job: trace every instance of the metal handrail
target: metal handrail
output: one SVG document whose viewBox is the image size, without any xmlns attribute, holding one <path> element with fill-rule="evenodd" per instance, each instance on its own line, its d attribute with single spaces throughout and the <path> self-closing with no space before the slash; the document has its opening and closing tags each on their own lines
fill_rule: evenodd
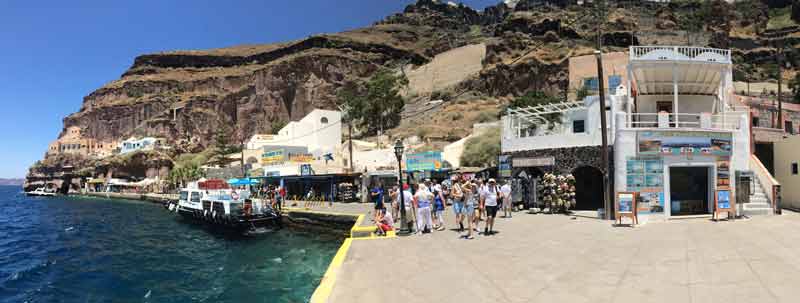
<svg viewBox="0 0 800 303">
<path fill-rule="evenodd" d="M 706 62 L 707 61 L 715 62 L 717 61 L 710 58 L 697 58 L 702 55 L 710 53 L 722 56 L 724 59 L 723 63 L 731 63 L 731 53 L 729 49 L 724 49 L 688 46 L 630 46 L 630 60 L 637 60 L 654 51 L 664 50 L 672 52 L 667 56 L 658 57 L 657 60 L 694 60 Z"/>
</svg>

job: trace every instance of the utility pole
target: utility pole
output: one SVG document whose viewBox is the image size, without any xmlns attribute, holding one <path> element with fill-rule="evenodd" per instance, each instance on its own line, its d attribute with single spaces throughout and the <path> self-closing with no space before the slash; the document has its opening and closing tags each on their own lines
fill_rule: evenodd
<svg viewBox="0 0 800 303">
<path fill-rule="evenodd" d="M 600 109 L 601 135 L 602 140 L 601 153 L 601 163 L 603 175 L 603 185 L 605 216 L 606 220 L 612 220 L 611 211 L 612 210 L 609 179 L 609 165 L 607 124 L 604 79 L 602 60 L 602 51 L 599 49 L 594 52 L 597 62 L 597 66 Z"/>
<path fill-rule="evenodd" d="M 352 124 L 349 118 L 348 120 L 348 140 L 349 158 L 350 174 L 354 173 L 353 152 L 352 130 Z"/>
<path fill-rule="evenodd" d="M 777 80 L 778 85 L 777 92 L 777 99 L 778 107 L 777 120 L 778 128 L 784 129 L 782 117 L 782 86 L 783 52 L 783 44 L 779 40 L 777 47 L 778 47 L 777 54 L 777 67 L 778 71 Z"/>
</svg>

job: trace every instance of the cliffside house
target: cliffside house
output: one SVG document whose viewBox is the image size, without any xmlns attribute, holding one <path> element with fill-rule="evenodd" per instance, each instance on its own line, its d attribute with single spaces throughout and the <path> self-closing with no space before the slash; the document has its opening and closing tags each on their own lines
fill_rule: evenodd
<svg viewBox="0 0 800 303">
<path fill-rule="evenodd" d="M 528 180 L 522 184 L 533 194 L 533 179 L 548 171 L 576 176 L 576 208 L 580 210 L 598 210 L 604 208 L 602 182 L 600 113 L 604 113 L 607 118 L 610 157 L 609 181 L 614 197 L 621 192 L 639 192 L 638 211 L 644 218 L 665 218 L 713 213 L 716 190 L 730 190 L 732 199 L 737 188 L 734 176 L 749 171 L 755 176 L 753 194 L 738 212 L 752 215 L 771 213 L 779 193 L 774 190 L 778 185 L 752 152 L 749 108 L 734 101 L 730 50 L 696 47 L 668 46 L 630 46 L 625 71 L 627 81 L 615 88 L 614 93 L 608 96 L 605 109 L 600 109 L 598 96 L 590 96 L 582 101 L 571 101 L 525 108 L 510 109 L 503 118 L 502 153 L 512 157 L 511 177 Z"/>
<path fill-rule="evenodd" d="M 330 153 L 334 153 L 339 150 L 342 144 L 341 123 L 341 112 L 329 110 L 314 109 L 299 121 L 292 121 L 282 128 L 274 135 L 257 134 L 251 137 L 246 143 L 247 149 L 255 150 L 270 146 L 280 147 L 283 146 L 290 146 L 303 147 L 307 148 L 308 152 L 318 157 Z"/>
<path fill-rule="evenodd" d="M 164 139 L 158 138 L 149 137 L 139 138 L 132 137 L 128 139 L 123 141 L 119 145 L 119 154 L 125 154 L 136 151 L 143 151 L 152 150 L 160 148 L 165 148 L 166 146 Z"/>
<path fill-rule="evenodd" d="M 64 130 L 60 138 L 50 143 L 46 154 L 50 156 L 61 154 L 78 154 L 95 158 L 100 158 L 112 155 L 113 152 L 117 145 L 117 141 L 106 141 L 96 140 L 92 138 L 87 138 L 83 137 L 81 128 L 77 126 L 70 126 Z"/>
</svg>

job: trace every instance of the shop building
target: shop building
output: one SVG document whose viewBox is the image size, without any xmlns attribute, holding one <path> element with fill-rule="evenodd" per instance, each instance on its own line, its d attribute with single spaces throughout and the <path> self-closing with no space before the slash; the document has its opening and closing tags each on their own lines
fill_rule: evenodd
<svg viewBox="0 0 800 303">
<path fill-rule="evenodd" d="M 626 82 L 616 88 L 615 92 L 607 98 L 605 112 L 607 117 L 610 160 L 609 183 L 614 193 L 638 192 L 638 214 L 665 218 L 709 214 L 713 213 L 716 190 L 737 191 L 735 176 L 750 174 L 754 176 L 751 184 L 756 188 L 750 198 L 737 212 L 751 215 L 770 213 L 779 194 L 774 192 L 770 174 L 752 152 L 749 108 L 736 102 L 733 95 L 732 64 L 729 50 L 695 47 L 631 46 L 626 69 Z M 504 120 L 502 153 L 511 157 L 512 177 L 527 177 L 540 175 L 544 172 L 571 173 L 576 177 L 577 209 L 603 208 L 602 181 L 602 166 L 599 162 L 601 135 L 599 120 L 601 110 L 598 97 L 589 97 L 581 102 L 570 102 L 510 110 Z"/>
</svg>

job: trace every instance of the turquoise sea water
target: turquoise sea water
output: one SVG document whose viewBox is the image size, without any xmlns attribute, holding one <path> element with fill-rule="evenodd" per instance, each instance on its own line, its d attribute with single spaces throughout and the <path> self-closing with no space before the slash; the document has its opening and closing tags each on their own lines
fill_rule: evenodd
<svg viewBox="0 0 800 303">
<path fill-rule="evenodd" d="M 148 202 L 64 197 L 50 198 L 29 198 L 20 193 L 21 188 L 0 186 L 0 302 L 307 302 L 341 243 L 341 238 L 289 229 L 248 237 L 217 232 L 186 222 L 157 205 Z"/>
</svg>

